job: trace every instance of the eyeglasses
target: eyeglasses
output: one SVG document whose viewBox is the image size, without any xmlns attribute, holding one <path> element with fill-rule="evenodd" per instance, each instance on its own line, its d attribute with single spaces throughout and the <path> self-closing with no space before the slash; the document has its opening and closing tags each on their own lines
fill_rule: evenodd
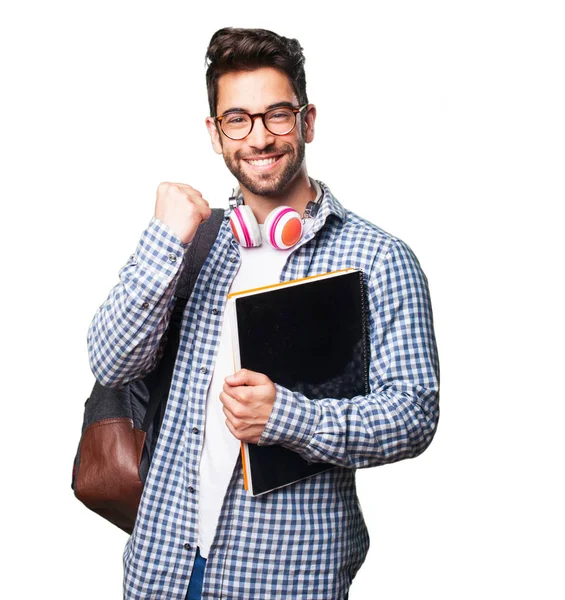
<svg viewBox="0 0 565 600">
<path fill-rule="evenodd" d="M 285 106 L 271 109 L 263 113 L 250 114 L 245 112 L 229 112 L 214 118 L 219 124 L 222 131 L 227 137 L 233 140 L 242 140 L 251 133 L 256 117 L 261 117 L 263 124 L 268 131 L 275 135 L 285 135 L 293 131 L 296 125 L 296 115 L 305 109 L 309 104 L 298 107 L 287 107 Z"/>
</svg>

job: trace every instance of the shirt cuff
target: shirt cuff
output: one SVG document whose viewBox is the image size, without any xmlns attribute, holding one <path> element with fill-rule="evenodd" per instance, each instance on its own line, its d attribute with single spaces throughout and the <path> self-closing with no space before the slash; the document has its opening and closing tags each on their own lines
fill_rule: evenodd
<svg viewBox="0 0 565 600">
<path fill-rule="evenodd" d="M 150 222 L 149 227 L 155 225 L 162 231 L 166 231 L 169 238 L 176 241 L 181 247 L 185 249 L 190 246 L 191 242 L 183 243 L 177 233 L 169 226 L 157 218 L 158 217 L 153 216 Z"/>
<path fill-rule="evenodd" d="M 133 297 L 140 306 L 147 308 L 163 295 L 174 279 L 179 276 L 186 249 L 190 244 L 183 244 L 178 236 L 173 230 L 153 216 L 148 226 L 143 232 L 135 252 L 120 272 L 120 277 L 129 295 Z"/>
<path fill-rule="evenodd" d="M 298 392 L 293 392 L 275 383 L 276 391 L 276 398 L 269 419 L 259 440 L 257 445 L 281 445 L 297 452 L 306 448 L 314 436 L 318 424 L 321 418 L 321 408 L 316 400 L 310 400 Z"/>
<path fill-rule="evenodd" d="M 183 244 L 177 234 L 167 225 L 153 216 L 147 228 L 143 233 L 136 250 L 135 257 L 138 263 L 149 269 L 154 270 L 165 278 L 172 276 L 177 272 L 179 266 L 182 261 L 185 251 L 189 244 Z"/>
</svg>

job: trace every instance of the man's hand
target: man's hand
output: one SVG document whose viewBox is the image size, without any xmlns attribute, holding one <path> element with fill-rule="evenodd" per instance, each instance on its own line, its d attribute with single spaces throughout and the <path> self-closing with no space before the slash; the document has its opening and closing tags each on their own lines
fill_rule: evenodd
<svg viewBox="0 0 565 600">
<path fill-rule="evenodd" d="M 225 378 L 225 382 L 220 397 L 226 417 L 226 423 L 232 434 L 239 440 L 252 443 L 257 443 L 268 420 L 275 401 L 276 391 L 275 385 L 266 375 L 249 370 L 243 369 L 234 374 Z"/>
<path fill-rule="evenodd" d="M 199 224 L 209 218 L 212 213 L 208 203 L 197 190 L 186 184 L 163 182 L 158 185 L 155 212 L 155 217 L 170 227 L 179 237 L 183 243 L 191 242 Z"/>
</svg>

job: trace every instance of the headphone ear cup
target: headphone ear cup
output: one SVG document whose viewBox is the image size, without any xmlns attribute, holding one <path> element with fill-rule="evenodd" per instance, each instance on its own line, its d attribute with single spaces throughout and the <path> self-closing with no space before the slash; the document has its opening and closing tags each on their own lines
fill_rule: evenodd
<svg viewBox="0 0 565 600">
<path fill-rule="evenodd" d="M 234 236 L 241 246 L 248 248 L 261 246 L 261 233 L 255 217 L 250 207 L 246 205 L 240 205 L 232 210 L 230 217 L 230 225 Z"/>
<path fill-rule="evenodd" d="M 297 211 L 287 206 L 281 206 L 270 212 L 265 221 L 265 236 L 268 243 L 274 248 L 280 250 L 285 250 L 294 246 L 301 239 L 303 232 L 303 222 L 301 217 Z"/>
</svg>

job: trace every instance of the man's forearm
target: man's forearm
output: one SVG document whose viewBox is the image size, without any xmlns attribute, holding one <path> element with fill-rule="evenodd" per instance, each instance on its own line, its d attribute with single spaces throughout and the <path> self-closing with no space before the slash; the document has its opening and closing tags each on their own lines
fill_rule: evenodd
<svg viewBox="0 0 565 600">
<path fill-rule="evenodd" d="M 425 450 L 433 438 L 439 415 L 437 389 L 410 391 L 392 388 L 364 396 L 360 396 L 349 399 L 309 399 L 299 393 L 277 386 L 277 398 L 271 419 L 267 425 L 259 444 L 279 444 L 297 452 L 310 462 L 326 462 L 349 468 L 361 468 L 379 465 L 417 456 Z"/>
<path fill-rule="evenodd" d="M 181 269 L 186 246 L 172 230 L 154 217 L 143 233 L 137 248 L 119 274 L 120 282 L 111 291 L 106 301 L 98 309 L 88 329 L 88 349 L 91 368 L 96 379 L 104 385 L 115 387 L 122 385 L 149 372 L 154 365 L 160 340 L 168 325 L 174 300 L 174 289 Z"/>
<path fill-rule="evenodd" d="M 274 405 L 258 445 L 279 444 L 294 450 L 311 462 L 327 462 L 347 467 L 365 467 L 382 464 L 416 456 L 425 450 L 433 438 L 439 417 L 439 368 L 427 282 L 414 255 L 406 245 L 398 240 L 391 248 L 386 257 L 369 276 L 367 301 L 370 313 L 370 336 L 371 358 L 369 369 L 370 394 L 351 398 L 323 398 L 311 399 L 278 385 Z"/>
</svg>

